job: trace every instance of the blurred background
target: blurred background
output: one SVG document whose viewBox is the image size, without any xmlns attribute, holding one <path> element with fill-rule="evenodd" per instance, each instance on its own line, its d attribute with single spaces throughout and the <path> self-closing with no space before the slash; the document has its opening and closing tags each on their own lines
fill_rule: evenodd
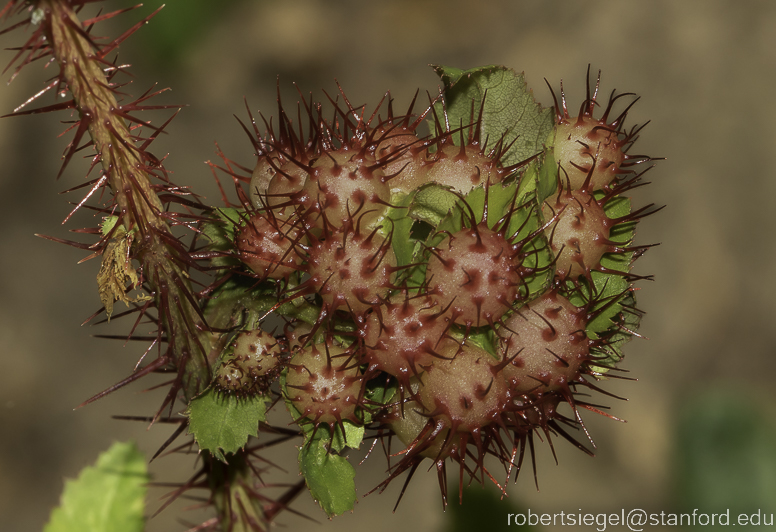
<svg viewBox="0 0 776 532">
<path fill-rule="evenodd" d="M 361 498 L 354 512 L 329 521 L 304 492 L 292 507 L 320 524 L 289 513 L 279 516 L 278 529 L 386 531 L 409 526 L 426 531 L 464 530 L 486 522 L 489 530 L 505 529 L 507 514 L 517 511 L 611 513 L 638 507 L 651 511 L 751 512 L 776 513 L 776 311 L 776 245 L 776 177 L 769 161 L 776 138 L 776 4 L 766 1 L 739 2 L 716 0 L 492 2 L 401 0 L 383 2 L 303 0 L 248 1 L 168 0 L 165 9 L 120 48 L 119 62 L 133 64 L 134 79 L 126 91 L 138 95 L 153 85 L 173 88 L 158 101 L 187 104 L 152 150 L 175 172 L 172 178 L 218 204 L 219 195 L 205 160 L 215 159 L 215 141 L 233 159 L 252 166 L 252 148 L 233 115 L 245 119 L 244 97 L 253 111 L 276 116 L 275 92 L 278 75 L 285 103 L 292 108 L 299 97 L 292 83 L 319 99 L 336 92 L 336 78 L 353 104 L 373 106 L 390 89 L 399 109 L 405 109 L 416 89 L 436 93 L 438 81 L 428 64 L 472 67 L 499 63 L 523 72 L 540 103 L 553 103 L 544 78 L 557 90 L 562 79 L 572 109 L 584 99 L 586 67 L 602 71 L 602 92 L 636 92 L 642 98 L 629 115 L 630 125 L 651 120 L 631 152 L 665 158 L 648 175 L 653 184 L 636 192 L 635 205 L 666 204 L 666 209 L 640 223 L 637 244 L 660 243 L 637 262 L 636 273 L 654 275 L 655 282 L 640 282 L 639 306 L 647 312 L 640 332 L 650 339 L 631 342 L 622 365 L 638 382 L 607 382 L 602 385 L 628 402 L 598 396 L 624 424 L 589 413 L 584 420 L 598 447 L 592 459 L 562 441 L 556 442 L 557 466 L 547 445 L 537 448 L 538 492 L 528 468 L 502 501 L 493 486 L 471 488 L 461 509 L 455 503 L 443 514 L 435 472 L 419 469 L 397 511 L 392 513 L 403 478 L 383 493 Z M 113 420 L 111 415 L 151 415 L 162 401 L 161 392 L 141 392 L 153 383 L 149 379 L 77 411 L 74 406 L 131 373 L 145 346 L 98 339 L 91 335 L 126 332 L 127 322 L 96 327 L 79 325 L 100 308 L 95 281 L 98 262 L 75 265 L 87 253 L 34 237 L 35 232 L 69 239 L 68 230 L 95 225 L 88 212 L 60 225 L 79 195 L 57 193 L 82 183 L 87 163 L 76 160 L 57 183 L 55 179 L 69 136 L 58 138 L 68 114 L 0 119 L 0 530 L 22 532 L 41 530 L 58 501 L 64 478 L 73 478 L 115 440 L 135 439 L 149 458 L 172 430 L 167 426 Z M 0 92 L 0 114 L 9 113 L 55 72 L 33 66 Z M 175 531 L 206 518 L 203 512 L 181 510 L 197 501 L 182 501 L 149 522 L 148 531 Z M 156 481 L 183 481 L 194 472 L 193 457 L 169 457 L 150 464 Z M 384 478 L 385 461 L 379 450 L 357 469 L 357 488 L 362 496 Z M 150 0 L 141 8 L 98 28 L 97 34 L 116 35 L 157 8 L 161 2 Z M 267 455 L 289 474 L 270 478 L 296 479 L 295 449 L 284 447 Z M 24 37 L 19 32 L 0 39 L 3 48 L 18 46 Z M 165 489 L 151 489 L 148 510 L 154 512 Z M 129 6 L 127 1 L 107 0 L 106 10 Z M 153 115 L 157 125 L 169 115 Z"/>
</svg>

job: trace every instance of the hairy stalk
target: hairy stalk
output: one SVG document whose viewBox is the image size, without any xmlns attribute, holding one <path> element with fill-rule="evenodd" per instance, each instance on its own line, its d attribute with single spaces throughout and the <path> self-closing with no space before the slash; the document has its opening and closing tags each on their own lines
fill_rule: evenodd
<svg viewBox="0 0 776 532">
<path fill-rule="evenodd" d="M 136 144 L 137 138 L 133 136 L 127 122 L 127 110 L 119 104 L 103 69 L 104 53 L 96 48 L 68 3 L 54 0 L 42 0 L 38 6 L 47 13 L 43 28 L 51 44 L 54 56 L 61 67 L 61 76 L 71 93 L 80 116 L 79 131 L 87 127 L 105 177 L 113 192 L 126 233 L 135 235 L 130 255 L 139 261 L 145 278 L 153 290 L 159 315 L 160 334 L 166 334 L 168 349 L 164 357 L 178 368 L 178 380 L 166 402 L 173 402 L 175 389 L 181 387 L 187 399 L 194 397 L 210 380 L 210 366 L 208 359 L 211 335 L 192 292 L 187 270 L 193 264 L 186 250 L 172 234 L 169 226 L 176 221 L 175 215 L 165 210 L 150 179 L 152 175 L 165 180 L 164 169 L 158 160 Z"/>
<path fill-rule="evenodd" d="M 243 453 L 230 456 L 228 465 L 215 460 L 210 461 L 211 468 L 208 474 L 208 480 L 215 506 L 220 509 L 219 514 L 219 519 L 222 530 L 236 532 L 251 532 L 264 529 L 265 518 L 261 502 L 254 494 L 252 471 Z"/>
<path fill-rule="evenodd" d="M 157 415 L 168 405 L 172 406 L 181 390 L 187 403 L 208 385 L 211 379 L 211 364 L 223 349 L 224 335 L 211 332 L 191 286 L 188 269 L 197 265 L 179 239 L 172 234 L 171 227 L 181 223 L 179 217 L 165 208 L 159 194 L 175 192 L 160 161 L 144 149 L 161 130 L 131 116 L 128 112 L 162 107 L 119 105 L 104 67 L 108 64 L 104 56 L 113 46 L 97 47 L 70 6 L 66 1 L 42 0 L 38 5 L 46 14 L 42 27 L 54 56 L 61 68 L 60 79 L 72 93 L 74 107 L 79 113 L 80 121 L 72 147 L 76 147 L 80 135 L 87 129 L 97 154 L 94 164 L 102 165 L 102 177 L 113 191 L 123 230 L 110 236 L 121 239 L 123 234 L 133 236 L 129 256 L 140 263 L 144 278 L 153 293 L 158 314 L 157 342 L 167 341 L 167 351 L 145 368 L 152 369 L 174 366 L 177 370 L 177 377 Z M 251 471 L 241 462 L 236 466 L 220 463 L 207 453 L 203 458 L 212 493 L 211 497 L 224 530 L 263 530 L 267 520 L 251 489 Z M 151 139 L 142 139 L 130 130 L 131 121 L 154 130 Z M 152 184 L 152 177 L 163 183 L 159 185 Z M 132 381 L 142 370 L 123 382 Z M 221 321 L 217 313 L 210 318 Z"/>
</svg>

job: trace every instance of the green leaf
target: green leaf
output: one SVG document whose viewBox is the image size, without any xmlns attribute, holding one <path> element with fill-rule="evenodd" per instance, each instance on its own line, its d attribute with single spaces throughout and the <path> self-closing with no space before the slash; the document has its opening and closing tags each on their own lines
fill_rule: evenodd
<svg viewBox="0 0 776 532">
<path fill-rule="evenodd" d="M 622 300 L 629 292 L 630 283 L 620 275 L 602 273 L 594 270 L 591 274 L 593 281 L 593 289 L 592 293 L 588 282 L 580 282 L 578 290 L 575 286 L 569 300 L 577 306 L 583 306 L 591 301 L 595 301 L 592 310 L 599 312 L 594 319 L 589 322 L 586 331 L 590 338 L 598 338 L 604 332 L 614 327 L 616 318 L 622 309 Z"/>
<path fill-rule="evenodd" d="M 627 216 L 631 211 L 631 202 L 630 198 L 622 196 L 616 196 L 605 203 L 604 207 L 604 211 L 607 216 L 612 219 Z M 600 199 L 604 194 L 603 192 L 598 192 L 595 199 Z"/>
<path fill-rule="evenodd" d="M 464 71 L 459 69 L 435 65 L 434 69 L 445 85 L 444 100 L 451 129 L 472 124 L 477 118 L 477 114 L 482 105 L 482 122 L 481 139 L 488 139 L 486 149 L 490 149 L 503 137 L 505 146 L 512 144 L 502 160 L 503 165 L 514 164 L 527 159 L 541 152 L 554 127 L 554 120 L 551 108 L 543 109 L 535 100 L 532 93 L 527 87 L 523 74 L 502 66 L 487 66 Z M 472 116 L 472 103 L 474 103 L 474 116 Z"/>
<path fill-rule="evenodd" d="M 67 480 L 60 506 L 53 511 L 44 532 L 141 532 L 144 528 L 144 501 L 149 480 L 143 455 L 132 442 L 121 443 L 117 441 L 111 448 L 100 455 L 95 465 L 84 468 L 76 480 Z"/>
<path fill-rule="evenodd" d="M 538 160 L 533 162 L 532 166 L 539 168 L 537 178 L 537 200 L 540 205 L 558 190 L 558 167 L 554 158 L 553 150 L 546 148 L 544 152 Z"/>
<path fill-rule="evenodd" d="M 189 433 L 193 434 L 201 450 L 209 450 L 213 456 L 222 461 L 227 461 L 223 453 L 234 453 L 243 448 L 247 442 L 249 437 L 258 435 L 259 422 L 265 421 L 266 403 L 269 399 L 264 396 L 241 398 L 231 395 L 217 393 L 212 387 L 191 401 L 186 413 L 189 418 Z"/>
<path fill-rule="evenodd" d="M 302 446 L 299 455 L 300 470 L 304 476 L 311 494 L 326 513 L 330 517 L 352 510 L 356 501 L 355 479 L 355 470 L 346 458 L 330 453 L 327 439 L 318 437 Z"/>
<path fill-rule="evenodd" d="M 210 242 L 208 245 L 208 251 L 219 251 L 224 253 L 224 256 L 215 257 L 210 260 L 213 267 L 224 268 L 241 264 L 240 260 L 230 254 L 234 248 L 234 240 L 237 227 L 242 224 L 242 215 L 243 211 L 233 208 L 220 208 L 213 211 L 216 217 L 213 221 L 203 222 L 200 226 L 202 233 Z"/>
<path fill-rule="evenodd" d="M 455 193 L 450 187 L 433 183 L 429 183 L 419 188 L 415 194 L 409 208 L 409 216 L 414 219 L 422 221 L 434 226 L 438 225 L 441 220 L 452 210 L 461 199 L 460 195 Z"/>
<path fill-rule="evenodd" d="M 396 194 L 391 197 L 391 205 L 386 214 L 386 219 L 390 220 L 392 223 L 383 224 L 381 228 L 384 238 L 390 235 L 393 250 L 397 260 L 397 266 L 401 267 L 410 263 L 414 244 L 411 239 L 411 232 L 413 221 L 408 215 L 409 206 L 413 198 L 413 194 Z"/>
<path fill-rule="evenodd" d="M 476 346 L 486 351 L 498 361 L 500 358 L 497 336 L 494 329 L 490 327 L 470 328 L 468 330 L 463 326 L 453 326 L 450 331 L 452 337 L 460 341 L 464 341 L 468 344 Z"/>
<path fill-rule="evenodd" d="M 115 226 L 119 219 L 119 217 L 115 215 L 111 215 L 103 218 L 103 220 L 100 225 L 101 232 L 102 236 L 107 236 Z"/>
<path fill-rule="evenodd" d="M 344 419 L 341 426 L 336 426 L 333 428 L 333 435 L 331 438 L 331 450 L 339 452 L 347 447 L 355 449 L 359 448 L 363 440 L 365 433 L 365 428 L 363 424 L 359 425 Z M 327 430 L 332 430 L 327 426 Z M 343 432 L 342 428 L 344 428 L 344 437 Z"/>
<path fill-rule="evenodd" d="M 636 301 L 632 290 L 620 300 L 617 305 L 622 310 L 616 317 L 617 329 L 614 333 L 607 337 L 606 345 L 604 348 L 597 350 L 596 359 L 602 366 L 591 366 L 591 369 L 602 374 L 608 372 L 608 367 L 612 367 L 624 357 L 623 351 L 624 345 L 632 339 L 633 335 L 632 333 L 637 331 L 641 320 L 642 315 L 636 308 Z"/>
</svg>

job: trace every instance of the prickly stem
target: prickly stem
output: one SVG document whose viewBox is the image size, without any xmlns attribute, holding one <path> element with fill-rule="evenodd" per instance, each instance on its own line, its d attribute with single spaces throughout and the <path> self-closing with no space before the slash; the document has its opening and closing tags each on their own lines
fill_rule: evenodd
<svg viewBox="0 0 776 532">
<path fill-rule="evenodd" d="M 46 12 L 45 27 L 54 55 L 61 67 L 63 80 L 73 96 L 82 124 L 86 124 L 119 209 L 123 226 L 129 232 L 137 231 L 130 257 L 139 261 L 146 279 L 153 288 L 164 331 L 168 340 L 169 355 L 180 370 L 178 386 L 187 398 L 191 398 L 209 383 L 211 362 L 214 354 L 211 350 L 212 337 L 196 303 L 188 277 L 186 251 L 171 234 L 170 227 L 163 216 L 164 208 L 151 184 L 149 173 L 163 171 L 159 162 L 136 145 L 113 92 L 99 61 L 101 54 L 86 37 L 77 15 L 65 1 L 41 0 L 38 6 Z"/>
</svg>

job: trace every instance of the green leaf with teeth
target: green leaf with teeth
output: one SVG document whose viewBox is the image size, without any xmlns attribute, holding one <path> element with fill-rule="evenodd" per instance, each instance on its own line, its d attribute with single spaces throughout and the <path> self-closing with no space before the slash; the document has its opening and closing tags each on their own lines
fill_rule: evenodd
<svg viewBox="0 0 776 532">
<path fill-rule="evenodd" d="M 506 166 L 525 160 L 543 151 L 545 144 L 554 131 L 554 120 L 551 108 L 543 108 L 535 101 L 532 91 L 528 88 L 523 74 L 503 66 L 488 66 L 465 70 L 441 66 L 432 66 L 444 85 L 444 109 L 437 103 L 435 110 L 439 118 L 446 109 L 447 119 L 451 129 L 472 124 L 477 120 L 481 107 L 482 111 L 480 138 L 487 139 L 486 150 L 492 149 L 500 139 L 504 147 L 509 147 L 501 162 Z M 464 128 L 464 134 L 468 134 L 469 128 Z"/>
</svg>

